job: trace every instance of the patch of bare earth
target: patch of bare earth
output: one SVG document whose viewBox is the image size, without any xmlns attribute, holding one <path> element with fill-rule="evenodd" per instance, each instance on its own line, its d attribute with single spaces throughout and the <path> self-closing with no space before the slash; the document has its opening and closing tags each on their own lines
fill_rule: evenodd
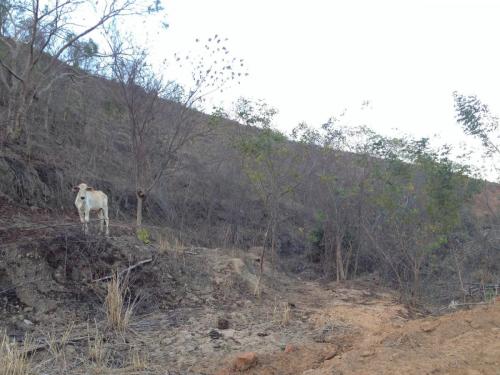
<svg viewBox="0 0 500 375">
<path fill-rule="evenodd" d="M 493 305 L 455 313 L 440 317 L 426 318 L 393 325 L 383 324 L 377 329 L 370 331 L 349 351 L 325 364 L 319 369 L 307 373 L 312 375 L 337 374 L 500 374 L 500 304 Z"/>
<path fill-rule="evenodd" d="M 286 354 L 264 355 L 261 364 L 253 369 L 252 374 L 302 374 L 306 375 L 355 374 L 471 374 L 500 375 L 500 303 L 479 307 L 466 311 L 462 311 L 438 317 L 430 317 L 408 320 L 408 310 L 394 302 L 390 294 L 379 293 L 369 296 L 366 290 L 336 288 L 332 293 L 331 301 L 322 300 L 322 306 L 318 308 L 309 316 L 316 328 L 344 324 L 353 332 L 353 336 L 343 335 L 327 340 L 340 349 L 330 358 L 322 357 L 317 354 L 327 351 L 326 347 L 314 347 L 307 344 L 293 353 Z M 318 286 L 316 293 L 322 289 Z"/>
</svg>

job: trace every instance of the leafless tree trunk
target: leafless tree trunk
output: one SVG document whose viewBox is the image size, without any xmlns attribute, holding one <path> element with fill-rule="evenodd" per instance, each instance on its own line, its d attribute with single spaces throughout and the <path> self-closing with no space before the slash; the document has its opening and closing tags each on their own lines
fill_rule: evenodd
<svg viewBox="0 0 500 375">
<path fill-rule="evenodd" d="M 137 199 L 136 219 L 136 224 L 139 229 L 142 225 L 143 209 L 144 193 L 140 190 L 139 189 L 136 193 Z"/>
<path fill-rule="evenodd" d="M 349 244 L 349 248 L 346 255 L 345 259 L 344 270 L 344 280 L 347 280 L 348 278 L 350 265 L 353 248 L 352 244 L 353 243 Z"/>
<path fill-rule="evenodd" d="M 270 230 L 271 226 L 271 220 L 269 220 L 267 226 L 263 240 L 263 244 L 259 261 L 260 263 L 259 270 L 259 274 L 256 286 L 254 293 L 255 295 L 259 296 L 261 292 L 261 286 L 262 278 L 264 270 L 264 264 L 268 240 Z"/>
<path fill-rule="evenodd" d="M 455 246 L 451 251 L 452 251 L 456 269 L 459 280 L 460 285 L 460 289 L 462 292 L 465 298 L 466 291 L 464 285 L 462 276 L 461 269 L 460 265 L 459 265 L 456 253 L 457 250 Z"/>
<path fill-rule="evenodd" d="M 336 265 L 336 273 L 337 281 L 344 280 L 345 280 L 345 275 L 343 267 L 342 246 L 343 235 L 337 235 L 335 239 L 335 243 Z"/>
</svg>

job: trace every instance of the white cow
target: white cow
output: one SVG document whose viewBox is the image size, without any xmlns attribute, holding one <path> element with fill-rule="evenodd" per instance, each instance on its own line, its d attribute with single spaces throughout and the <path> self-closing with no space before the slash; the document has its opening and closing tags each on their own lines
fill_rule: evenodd
<svg viewBox="0 0 500 375">
<path fill-rule="evenodd" d="M 107 195 L 101 191 L 97 191 L 83 183 L 73 187 L 73 191 L 78 192 L 75 202 L 83 227 L 84 233 L 87 234 L 90 211 L 97 211 L 100 222 L 100 232 L 103 232 L 104 221 L 106 225 L 106 237 L 109 233 L 108 204 Z"/>
</svg>

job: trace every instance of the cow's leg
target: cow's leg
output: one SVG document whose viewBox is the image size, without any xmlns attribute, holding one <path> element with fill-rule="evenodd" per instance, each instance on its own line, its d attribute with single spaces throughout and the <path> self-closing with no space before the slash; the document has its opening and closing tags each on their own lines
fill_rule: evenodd
<svg viewBox="0 0 500 375">
<path fill-rule="evenodd" d="M 82 223 L 82 230 L 85 234 L 86 231 L 85 226 L 86 228 L 85 223 L 85 214 L 83 210 L 78 210 L 79 215 L 81 223 Z"/>
<path fill-rule="evenodd" d="M 89 209 L 85 209 L 85 218 L 84 229 L 85 227 L 84 231 L 86 235 L 88 232 L 88 224 L 90 220 L 90 219 L 89 215 L 90 211 Z"/>
<path fill-rule="evenodd" d="M 99 228 L 100 226 L 99 232 L 102 233 L 104 232 L 104 216 L 103 209 L 100 209 L 98 212 L 99 224 Z"/>
<path fill-rule="evenodd" d="M 106 236 L 109 236 L 109 224 L 108 209 L 107 205 L 105 205 L 102 210 L 103 216 L 105 221 L 106 229 Z"/>
</svg>

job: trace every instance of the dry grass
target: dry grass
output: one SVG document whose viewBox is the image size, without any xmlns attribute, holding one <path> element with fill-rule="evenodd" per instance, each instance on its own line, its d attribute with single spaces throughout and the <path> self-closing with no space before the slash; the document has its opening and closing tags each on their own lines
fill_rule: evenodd
<svg viewBox="0 0 500 375">
<path fill-rule="evenodd" d="M 285 305 L 283 308 L 282 312 L 282 316 L 281 320 L 280 325 L 284 326 L 288 325 L 291 319 L 291 308 L 287 301 L 286 303 L 285 301 Z"/>
<path fill-rule="evenodd" d="M 132 349 L 130 352 L 129 356 L 130 360 L 130 364 L 132 371 L 139 371 L 146 370 L 148 367 L 148 362 L 145 356 L 141 354 L 138 350 Z"/>
<path fill-rule="evenodd" d="M 87 328 L 88 332 L 88 356 L 91 361 L 95 363 L 96 367 L 101 370 L 107 367 L 108 359 L 108 352 L 104 344 L 104 338 L 102 334 L 99 330 L 96 323 L 94 334 L 91 332 L 90 327 Z"/>
<path fill-rule="evenodd" d="M 291 308 L 288 302 L 279 302 L 279 303 L 275 301 L 272 316 L 272 321 L 276 324 L 280 325 L 281 326 L 285 326 L 289 324 L 291 320 L 292 317 Z"/>
<path fill-rule="evenodd" d="M 10 341 L 9 337 L 3 331 L 0 341 L 0 375 L 27 375 L 32 374 L 32 368 L 29 356 L 26 350 L 16 342 Z M 24 347 L 30 346 L 31 341 L 27 336 L 24 342 Z"/>
<path fill-rule="evenodd" d="M 158 252 L 161 254 L 165 254 L 170 257 L 172 266 L 178 269 L 181 267 L 186 267 L 186 247 L 180 239 L 176 235 L 169 232 L 165 232 L 159 235 L 158 246 Z"/>
<path fill-rule="evenodd" d="M 258 298 L 262 297 L 261 296 L 262 289 L 261 286 L 261 277 L 259 276 L 258 280 L 255 286 L 254 292 L 254 296 Z"/>
<path fill-rule="evenodd" d="M 158 246 L 158 251 L 162 254 L 166 253 L 168 251 L 169 247 L 169 242 L 166 236 L 162 234 L 159 235 Z"/>
<path fill-rule="evenodd" d="M 72 323 L 64 332 L 60 338 L 55 334 L 51 332 L 46 333 L 46 341 L 48 346 L 48 350 L 57 366 L 61 371 L 62 373 L 66 373 L 67 366 L 66 353 L 66 346 L 70 340 L 70 337 L 74 327 Z"/>
<path fill-rule="evenodd" d="M 159 234 L 158 245 L 158 251 L 163 254 L 168 252 L 169 250 L 177 254 L 182 251 L 185 247 L 184 245 L 175 234 L 166 231 Z"/>
<path fill-rule="evenodd" d="M 107 286 L 107 294 L 104 303 L 107 320 L 108 325 L 113 329 L 122 332 L 128 328 L 136 305 L 137 300 L 131 301 L 131 298 L 126 298 L 128 287 L 128 278 L 122 278 L 114 274 Z"/>
</svg>

